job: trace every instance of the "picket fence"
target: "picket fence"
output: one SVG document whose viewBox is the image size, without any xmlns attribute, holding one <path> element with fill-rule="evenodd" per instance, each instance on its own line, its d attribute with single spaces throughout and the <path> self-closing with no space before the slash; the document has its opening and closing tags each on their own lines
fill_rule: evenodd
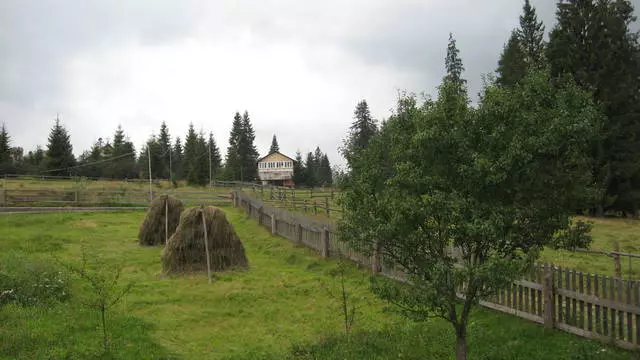
<svg viewBox="0 0 640 360">
<path fill-rule="evenodd" d="M 558 329 L 584 337 L 604 341 L 627 349 L 640 349 L 640 285 L 638 281 L 624 280 L 607 276 L 585 273 L 548 264 L 536 264 L 529 274 L 494 296 L 480 301 L 480 305 L 542 324 L 546 327 Z M 400 268 L 388 265 L 374 257 L 363 256 L 361 252 L 349 246 L 334 234 L 331 222 L 308 217 L 273 206 L 251 197 L 240 190 L 235 190 L 232 197 L 234 206 L 242 208 L 248 216 L 271 230 L 273 234 L 281 236 L 297 244 L 312 248 L 323 257 L 342 256 L 368 267 L 386 277 L 405 282 L 406 277 Z"/>
</svg>

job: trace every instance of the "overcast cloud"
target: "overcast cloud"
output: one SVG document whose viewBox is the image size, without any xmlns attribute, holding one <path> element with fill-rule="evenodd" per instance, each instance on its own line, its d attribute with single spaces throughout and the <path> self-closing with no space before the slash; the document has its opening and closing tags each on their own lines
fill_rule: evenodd
<svg viewBox="0 0 640 360">
<path fill-rule="evenodd" d="M 149 135 L 158 132 L 161 121 L 166 121 L 172 136 L 183 137 L 191 121 L 198 130 L 212 131 L 224 153 L 234 111 L 249 111 L 255 128 L 258 149 L 262 155 L 267 151 L 273 134 L 277 135 L 282 151 L 292 156 L 298 148 L 304 153 L 318 145 L 328 153 L 333 163 L 342 163 L 337 150 L 352 119 L 353 108 L 360 99 L 367 99 L 375 118 L 387 118 L 400 90 L 434 93 L 443 75 L 448 32 L 454 32 L 465 67 L 471 95 L 475 97 L 481 85 L 481 74 L 495 70 L 499 54 L 511 31 L 517 24 L 522 2 L 514 0 L 353 0 L 349 1 L 243 0 L 214 1 L 182 0 L 93 1 L 87 0 L 1 0 L 0 5 L 0 122 L 5 122 L 15 145 L 24 147 L 25 153 L 39 144 L 44 146 L 56 112 L 70 132 L 75 154 L 87 150 L 98 137 L 109 138 L 120 123 L 139 149 Z M 531 1 L 549 30 L 553 26 L 555 0 Z"/>
</svg>

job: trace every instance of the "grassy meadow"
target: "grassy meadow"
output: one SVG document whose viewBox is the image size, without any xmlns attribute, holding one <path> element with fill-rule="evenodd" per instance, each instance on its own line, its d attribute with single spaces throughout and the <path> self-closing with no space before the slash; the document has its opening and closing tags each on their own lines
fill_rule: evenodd
<svg viewBox="0 0 640 360">
<path fill-rule="evenodd" d="M 218 274 L 212 284 L 207 284 L 206 273 L 166 278 L 161 274 L 160 247 L 140 247 L 136 240 L 138 228 L 144 214 L 140 212 L 52 214 L 0 214 L 0 276 L 3 271 L 36 283 L 32 287 L 36 293 L 49 289 L 48 276 L 34 276 L 44 263 L 54 267 L 58 262 L 79 265 L 82 245 L 91 251 L 90 262 L 100 260 L 107 271 L 119 264 L 123 266 L 122 283 L 135 282 L 133 289 L 112 311 L 108 318 L 111 353 L 101 353 L 102 344 L 98 313 L 82 304 L 89 291 L 83 281 L 71 276 L 68 292 L 63 299 L 27 305 L 0 302 L 0 359 L 306 359 L 454 359 L 454 334 L 449 324 L 436 319 L 418 325 L 386 310 L 387 305 L 374 298 L 369 291 L 366 271 L 350 265 L 347 272 L 347 288 L 358 305 L 353 334 L 347 337 L 344 333 L 338 301 L 331 295 L 336 293 L 336 280 L 332 275 L 337 262 L 323 260 L 308 249 L 296 247 L 284 239 L 272 236 L 238 210 L 227 208 L 228 216 L 244 244 L 251 269 Z M 558 331 L 551 331 L 525 320 L 479 308 L 474 314 L 469 331 L 470 359 L 635 359 L 635 354 Z"/>
</svg>

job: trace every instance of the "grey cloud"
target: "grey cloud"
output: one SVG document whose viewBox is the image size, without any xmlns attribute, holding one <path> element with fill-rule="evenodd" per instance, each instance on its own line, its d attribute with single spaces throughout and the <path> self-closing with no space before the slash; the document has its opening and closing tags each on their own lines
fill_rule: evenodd
<svg viewBox="0 0 640 360">
<path fill-rule="evenodd" d="M 38 101 L 56 102 L 60 97 L 60 92 L 64 87 L 65 67 L 66 61 L 74 55 L 95 48 L 111 46 L 115 43 L 134 40 L 142 44 L 152 44 L 167 41 L 188 33 L 192 19 L 197 9 L 186 1 L 124 1 L 76 1 L 62 0 L 46 1 L 24 0 L 3 0 L 0 4 L 0 102 L 20 103 L 28 106 Z"/>
</svg>

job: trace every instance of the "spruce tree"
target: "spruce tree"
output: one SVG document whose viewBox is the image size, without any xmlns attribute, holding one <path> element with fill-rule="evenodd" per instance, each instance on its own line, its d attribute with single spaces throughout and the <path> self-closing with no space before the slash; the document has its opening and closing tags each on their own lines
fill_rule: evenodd
<svg viewBox="0 0 640 360">
<path fill-rule="evenodd" d="M 243 129 L 242 128 L 242 118 L 239 112 L 236 112 L 233 120 L 232 127 L 230 131 L 229 140 L 225 162 L 225 170 L 228 180 L 237 180 L 241 178 L 241 164 L 239 151 Z"/>
<path fill-rule="evenodd" d="M 520 27 L 517 31 L 518 36 L 522 51 L 524 55 L 524 59 L 528 69 L 541 69 L 544 65 L 544 58 L 545 44 L 543 39 L 545 28 L 542 21 L 538 21 L 536 11 L 534 7 L 532 7 L 529 0 L 525 0 L 525 4 L 523 6 L 523 12 L 519 19 L 520 21 Z"/>
<path fill-rule="evenodd" d="M 271 145 L 269 153 L 279 152 L 279 146 L 276 137 L 275 133 L 273 136 Z"/>
<path fill-rule="evenodd" d="M 183 179 L 183 150 L 180 137 L 176 137 L 176 139 L 172 150 L 173 172 L 174 179 L 177 180 Z"/>
<path fill-rule="evenodd" d="M 242 130 L 241 143 L 239 149 L 239 153 L 241 161 L 241 181 L 252 181 L 257 178 L 257 161 L 259 154 L 254 144 L 255 138 L 255 132 L 251 123 L 248 112 L 245 111 L 242 118 Z"/>
<path fill-rule="evenodd" d="M 133 143 L 127 139 L 121 125 L 118 125 L 113 138 L 112 150 L 110 156 L 114 158 L 113 162 L 106 163 L 103 171 L 103 175 L 109 177 L 121 179 L 135 177 L 135 149 Z"/>
<path fill-rule="evenodd" d="M 500 86 L 513 86 L 521 80 L 526 75 L 527 69 L 527 65 L 525 59 L 525 55 L 522 50 L 522 46 L 519 39 L 518 32 L 515 30 L 512 32 L 508 42 L 505 46 L 502 53 L 498 64 L 496 84 Z"/>
<path fill-rule="evenodd" d="M 187 135 L 186 135 L 184 148 L 183 169 L 183 173 L 189 184 L 192 185 L 198 184 L 198 178 L 199 176 L 197 168 L 197 159 L 200 154 L 198 154 L 198 136 L 196 132 L 192 123 L 189 126 Z"/>
<path fill-rule="evenodd" d="M 203 131 L 201 130 L 197 136 L 196 145 L 196 155 L 194 160 L 193 165 L 188 175 L 188 180 L 189 184 L 198 185 L 206 185 L 209 181 L 209 158 L 207 142 Z"/>
<path fill-rule="evenodd" d="M 208 150 L 210 152 L 211 166 L 212 176 L 212 180 L 217 178 L 221 167 L 221 160 L 222 162 L 220 151 L 216 143 L 212 133 L 210 131 L 207 144 Z"/>
<path fill-rule="evenodd" d="M 11 159 L 10 158 L 10 137 L 6 128 L 5 124 L 3 123 L 0 129 L 0 174 L 4 173 L 8 173 L 10 170 Z"/>
<path fill-rule="evenodd" d="M 366 100 L 361 100 L 356 106 L 353 117 L 354 119 L 350 128 L 348 138 L 344 141 L 344 145 L 340 150 L 349 165 L 353 160 L 354 155 L 355 156 L 366 147 L 370 140 L 377 132 L 378 128 L 376 120 L 371 117 L 370 111 Z"/>
<path fill-rule="evenodd" d="M 76 160 L 73 154 L 73 149 L 70 140 L 70 136 L 64 126 L 60 124 L 59 118 L 56 118 L 55 123 L 49 135 L 46 156 L 46 169 L 49 170 L 48 174 L 56 176 L 68 176 L 72 174 L 70 167 L 75 166 Z"/>
<path fill-rule="evenodd" d="M 446 74 L 444 80 L 453 85 L 458 94 L 466 96 L 467 92 L 466 85 L 467 81 L 462 76 L 464 69 L 462 61 L 459 54 L 459 50 L 456 45 L 456 41 L 454 38 L 452 32 L 449 35 L 449 41 L 445 60 Z"/>
<path fill-rule="evenodd" d="M 323 154 L 320 164 L 321 184 L 324 186 L 331 186 L 332 184 L 332 172 L 330 163 L 327 154 Z"/>
<path fill-rule="evenodd" d="M 595 195 L 593 212 L 601 216 L 607 209 L 637 213 L 637 205 L 640 200 L 640 163 L 637 158 L 640 148 L 640 50 L 637 33 L 631 32 L 630 27 L 635 20 L 632 3 L 624 0 L 611 1 L 572 0 L 559 3 L 556 15 L 557 21 L 555 28 L 551 31 L 547 54 L 553 76 L 559 81 L 565 77 L 573 77 L 577 84 L 591 93 L 605 116 L 599 130 L 600 138 L 593 147 L 594 182 L 599 188 Z"/>
<path fill-rule="evenodd" d="M 464 71 L 464 67 L 457 48 L 455 40 L 450 32 L 445 62 L 446 74 L 444 77 L 443 83 L 439 88 L 439 96 L 442 100 L 444 105 L 443 110 L 447 118 L 451 119 L 464 117 L 467 110 L 469 101 L 467 95 L 466 80 L 462 76 Z"/>
<path fill-rule="evenodd" d="M 316 161 L 312 152 L 308 152 L 306 159 L 305 165 L 304 180 L 305 185 L 310 186 L 308 187 L 313 187 L 317 185 L 316 180 L 317 182 L 316 167 Z"/>
<path fill-rule="evenodd" d="M 297 150 L 295 159 L 294 163 L 293 174 L 293 180 L 296 186 L 305 185 L 305 170 L 306 172 L 305 166 L 300 150 Z"/>
<path fill-rule="evenodd" d="M 170 162 L 173 160 L 170 158 L 171 154 L 171 140 L 168 128 L 165 121 L 163 121 L 160 128 L 160 132 L 158 138 L 158 142 L 160 154 L 159 153 L 161 161 L 159 165 L 160 166 L 157 173 L 163 178 L 168 179 L 171 177 L 170 170 Z"/>
</svg>

